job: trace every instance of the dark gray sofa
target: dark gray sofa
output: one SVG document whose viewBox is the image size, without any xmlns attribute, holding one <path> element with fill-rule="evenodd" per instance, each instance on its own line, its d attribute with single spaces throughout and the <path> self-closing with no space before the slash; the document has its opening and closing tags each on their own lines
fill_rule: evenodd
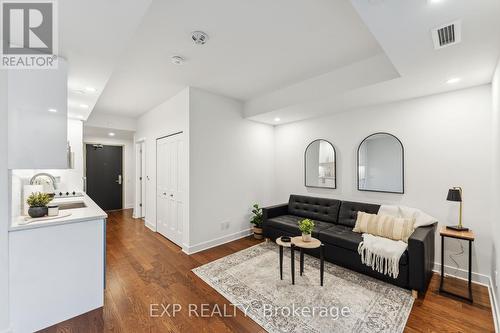
<svg viewBox="0 0 500 333">
<path fill-rule="evenodd" d="M 322 241 L 325 245 L 325 259 L 338 265 L 351 269 L 404 288 L 422 292 L 426 290 L 432 274 L 434 255 L 434 244 L 436 224 L 429 226 L 417 228 L 409 238 L 407 251 L 402 255 L 399 265 L 399 276 L 395 279 L 380 273 L 361 263 L 361 258 L 357 251 L 362 238 L 361 234 L 352 231 L 356 220 L 358 211 L 375 214 L 379 211 L 380 205 L 296 195 L 291 195 L 287 204 L 263 208 L 263 229 L 264 237 L 274 240 L 281 236 L 299 236 L 298 222 L 306 217 L 315 221 L 315 226 L 312 236 Z M 316 256 L 320 255 L 317 250 L 308 252 Z"/>
</svg>

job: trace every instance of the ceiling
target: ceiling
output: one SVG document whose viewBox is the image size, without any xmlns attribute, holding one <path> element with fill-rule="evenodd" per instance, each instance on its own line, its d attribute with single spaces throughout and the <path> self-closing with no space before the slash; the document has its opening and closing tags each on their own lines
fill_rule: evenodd
<svg viewBox="0 0 500 333">
<path fill-rule="evenodd" d="M 129 46 L 123 54 L 96 107 L 97 111 L 137 116 L 157 105 L 189 85 L 238 99 L 247 100 L 273 90 L 350 64 L 383 53 L 378 44 L 361 20 L 349 1 L 316 0 L 313 7 L 309 1 L 299 0 L 254 0 L 250 1 L 218 0 L 207 1 L 195 0 L 171 0 L 167 1 L 154 1 Z M 210 39 L 206 45 L 194 45 L 190 33 L 195 30 L 201 30 L 207 33 Z M 182 66 L 171 64 L 170 57 L 177 54 L 185 58 L 186 62 Z"/>
<path fill-rule="evenodd" d="M 275 118 L 279 117 L 281 123 L 294 121 L 381 103 L 385 103 L 455 90 L 492 82 L 491 81 L 500 52 L 500 1 L 494 0 L 471 1 L 467 0 L 414 0 L 410 1 L 392 0 L 351 0 L 352 4 L 379 43 L 385 54 L 399 74 L 398 77 L 351 89 L 317 96 L 309 95 L 296 103 L 287 103 L 296 93 L 289 87 L 247 102 L 245 106 L 246 116 L 254 120 L 273 124 Z M 439 50 L 434 49 L 431 34 L 432 29 L 459 19 L 462 21 L 462 42 Z M 317 90 L 321 87 L 313 82 L 307 86 L 311 90 Z M 449 84 L 445 83 L 451 78 L 460 78 L 459 83 Z M 271 104 L 272 108 L 265 107 Z"/>
<path fill-rule="evenodd" d="M 304 0 L 245 1 L 237 0 L 124 0 L 88 1 L 68 0 L 59 4 L 62 54 L 69 59 L 70 112 L 83 112 L 86 118 L 90 112 L 136 117 L 171 97 L 188 85 L 244 101 L 246 118 L 272 124 L 285 123 L 373 104 L 388 102 L 464 88 L 490 82 L 500 50 L 500 0 L 471 0 L 315 0 L 314 5 Z M 435 51 L 430 29 L 457 19 L 462 20 L 462 43 Z M 193 30 L 203 30 L 211 37 L 206 45 L 195 45 L 189 37 Z M 174 55 L 179 55 L 187 59 L 183 65 L 173 65 L 169 59 Z M 75 91 L 89 86 L 95 87 L 97 92 L 81 94 Z M 450 77 L 461 77 L 461 82 L 452 84 L 445 83 Z M 81 103 L 89 105 L 88 111 L 79 107 Z"/>
<path fill-rule="evenodd" d="M 95 139 L 102 139 L 104 138 L 116 140 L 132 140 L 134 136 L 134 131 L 111 129 L 89 126 L 84 126 L 84 130 L 83 135 L 85 143 Z M 93 143 L 95 142 L 90 142 Z"/>
<path fill-rule="evenodd" d="M 93 109 L 100 95 L 106 86 L 118 57 L 123 52 L 124 48 L 137 29 L 152 0 L 65 0 L 57 2 L 58 8 L 59 54 L 68 60 L 69 65 L 68 74 L 68 114 L 70 118 L 82 119 L 86 120 Z"/>
</svg>

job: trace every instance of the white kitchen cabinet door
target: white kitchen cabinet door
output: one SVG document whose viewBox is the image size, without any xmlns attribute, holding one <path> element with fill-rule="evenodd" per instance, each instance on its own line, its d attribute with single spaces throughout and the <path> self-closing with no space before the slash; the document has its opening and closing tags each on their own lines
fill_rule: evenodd
<svg viewBox="0 0 500 333">
<path fill-rule="evenodd" d="M 57 69 L 9 70 L 7 82 L 8 112 L 8 163 L 10 169 L 63 169 L 68 167 L 67 138 L 67 63 L 60 59 Z"/>
</svg>

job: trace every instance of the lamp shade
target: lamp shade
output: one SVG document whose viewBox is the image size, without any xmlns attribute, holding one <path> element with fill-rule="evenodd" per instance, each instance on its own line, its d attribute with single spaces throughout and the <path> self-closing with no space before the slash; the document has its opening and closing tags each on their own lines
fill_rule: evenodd
<svg viewBox="0 0 500 333">
<path fill-rule="evenodd" d="M 455 189 L 449 189 L 448 193 L 447 198 L 448 201 L 452 201 L 461 202 L 462 200 L 461 192 L 459 189 L 453 188 Z"/>
</svg>

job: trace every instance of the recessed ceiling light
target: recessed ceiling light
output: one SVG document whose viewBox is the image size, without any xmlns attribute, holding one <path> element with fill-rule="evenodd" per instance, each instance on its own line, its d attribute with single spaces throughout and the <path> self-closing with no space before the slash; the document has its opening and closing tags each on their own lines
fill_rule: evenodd
<svg viewBox="0 0 500 333">
<path fill-rule="evenodd" d="M 53 108 L 49 108 L 48 111 L 52 113 L 56 113 L 57 111 L 57 109 Z"/>
<path fill-rule="evenodd" d="M 454 84 L 460 82 L 461 80 L 461 79 L 457 77 L 455 78 L 451 78 L 446 81 L 446 83 L 450 84 Z"/>
<path fill-rule="evenodd" d="M 111 136 L 115 136 L 115 133 L 111 132 L 109 132 L 108 135 Z"/>
<path fill-rule="evenodd" d="M 89 107 L 89 105 L 85 104 L 80 104 L 79 106 L 82 108 L 88 109 Z"/>
<path fill-rule="evenodd" d="M 172 56 L 171 58 L 171 62 L 174 64 L 179 65 L 183 64 L 185 60 L 183 57 L 179 56 Z"/>
<path fill-rule="evenodd" d="M 192 39 L 196 45 L 203 45 L 208 41 L 209 37 L 205 32 L 201 31 L 195 31 L 193 32 L 192 33 Z"/>
<path fill-rule="evenodd" d="M 96 92 L 97 90 L 96 88 L 92 87 L 87 87 L 86 86 L 85 91 L 92 93 Z"/>
<path fill-rule="evenodd" d="M 439 3 L 443 1 L 444 0 L 428 0 L 428 3 L 433 4 Z"/>
<path fill-rule="evenodd" d="M 276 122 L 280 122 L 281 119 L 279 117 L 275 117 L 277 118 L 274 118 L 275 123 Z"/>
</svg>

